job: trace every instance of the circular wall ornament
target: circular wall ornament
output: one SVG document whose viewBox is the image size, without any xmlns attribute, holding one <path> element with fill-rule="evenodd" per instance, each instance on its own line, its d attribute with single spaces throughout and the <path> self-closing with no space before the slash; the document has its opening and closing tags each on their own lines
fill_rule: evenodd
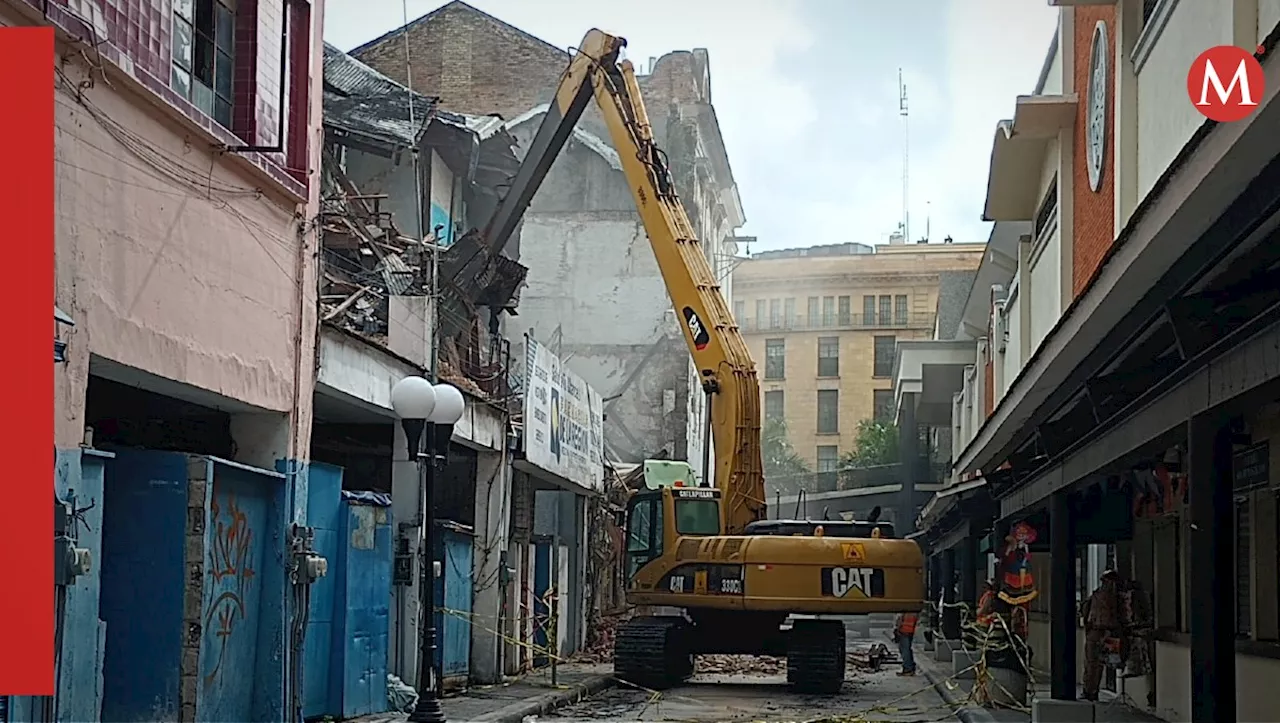
<svg viewBox="0 0 1280 723">
<path fill-rule="evenodd" d="M 1100 191 L 1103 172 L 1106 142 L 1108 95 L 1108 39 L 1105 21 L 1098 21 L 1093 34 L 1090 61 L 1086 137 L 1087 164 L 1090 188 L 1095 192 Z"/>
</svg>

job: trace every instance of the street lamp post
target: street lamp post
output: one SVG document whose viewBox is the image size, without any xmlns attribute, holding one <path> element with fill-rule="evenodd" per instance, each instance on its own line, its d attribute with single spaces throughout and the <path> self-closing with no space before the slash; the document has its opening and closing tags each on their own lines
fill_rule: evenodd
<svg viewBox="0 0 1280 723">
<path fill-rule="evenodd" d="M 462 393 L 450 384 L 433 385 L 421 376 L 410 376 L 399 381 L 391 391 L 391 404 L 401 422 L 407 441 L 409 456 L 415 460 L 419 476 L 420 514 L 420 543 L 421 553 L 419 602 L 424 618 L 420 626 L 419 657 L 417 676 L 418 702 L 408 720 L 417 723 L 442 723 L 446 720 L 440 702 L 436 657 L 434 543 L 434 505 L 433 492 L 435 464 L 444 457 L 436 452 L 436 424 L 450 428 L 461 419 L 465 407 Z M 422 451 L 423 433 L 426 432 L 426 451 Z"/>
</svg>

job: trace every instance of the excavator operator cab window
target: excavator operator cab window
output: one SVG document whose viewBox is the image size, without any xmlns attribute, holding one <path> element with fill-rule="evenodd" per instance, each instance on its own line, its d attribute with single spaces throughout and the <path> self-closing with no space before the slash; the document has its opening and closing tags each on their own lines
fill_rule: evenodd
<svg viewBox="0 0 1280 723">
<path fill-rule="evenodd" d="M 714 499 L 674 499 L 677 534 L 684 536 L 712 536 L 720 534 L 720 514 L 719 501 Z"/>
<path fill-rule="evenodd" d="M 637 494 L 629 502 L 627 514 L 627 576 L 630 580 L 648 562 L 661 556 L 663 551 L 663 508 L 661 493 L 656 491 Z"/>
</svg>

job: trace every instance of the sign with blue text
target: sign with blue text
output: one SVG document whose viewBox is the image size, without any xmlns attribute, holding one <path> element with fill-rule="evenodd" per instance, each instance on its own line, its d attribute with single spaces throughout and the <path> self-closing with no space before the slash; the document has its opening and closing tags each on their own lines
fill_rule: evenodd
<svg viewBox="0 0 1280 723">
<path fill-rule="evenodd" d="M 600 491 L 603 487 L 603 405 L 600 395 L 579 376 L 571 371 L 548 348 L 526 336 L 525 363 L 525 387 L 523 408 L 524 449 L 527 462 L 585 488 Z"/>
</svg>

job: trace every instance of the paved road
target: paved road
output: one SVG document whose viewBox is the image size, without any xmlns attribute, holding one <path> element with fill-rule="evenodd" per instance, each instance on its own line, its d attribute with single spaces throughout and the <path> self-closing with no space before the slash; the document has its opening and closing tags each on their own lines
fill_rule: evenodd
<svg viewBox="0 0 1280 723">
<path fill-rule="evenodd" d="M 775 665 L 773 670 L 742 672 L 747 666 L 733 664 L 735 656 L 716 656 L 722 664 L 714 666 L 735 672 L 700 672 L 687 684 L 656 696 L 621 684 L 578 704 L 561 709 L 539 721 L 566 723 L 570 721 L 679 721 L 683 723 L 703 723 L 741 721 L 798 721 L 840 723 L 866 722 L 929 723 L 957 720 L 924 677 L 897 677 L 897 664 L 877 672 L 865 672 L 849 667 L 841 694 L 829 697 L 794 694 L 785 684 L 785 668 Z M 848 628 L 859 627 L 858 634 L 849 629 L 848 646 L 852 650 L 874 638 L 886 642 L 877 623 L 868 637 L 867 619 L 845 621 Z M 699 671 L 707 669 L 704 659 L 699 658 Z"/>
<path fill-rule="evenodd" d="M 819 721 L 834 723 L 851 723 L 855 721 L 892 721 L 902 723 L 932 723 L 956 719 L 923 676 L 908 678 L 898 677 L 892 669 L 874 673 L 849 672 L 844 689 L 838 696 L 825 697 L 794 694 L 785 686 L 785 674 L 698 674 L 687 685 L 664 692 L 655 700 L 646 692 L 621 686 L 606 691 L 586 701 L 560 710 L 541 721 L 674 721 L 704 723 L 736 721 Z"/>
</svg>

